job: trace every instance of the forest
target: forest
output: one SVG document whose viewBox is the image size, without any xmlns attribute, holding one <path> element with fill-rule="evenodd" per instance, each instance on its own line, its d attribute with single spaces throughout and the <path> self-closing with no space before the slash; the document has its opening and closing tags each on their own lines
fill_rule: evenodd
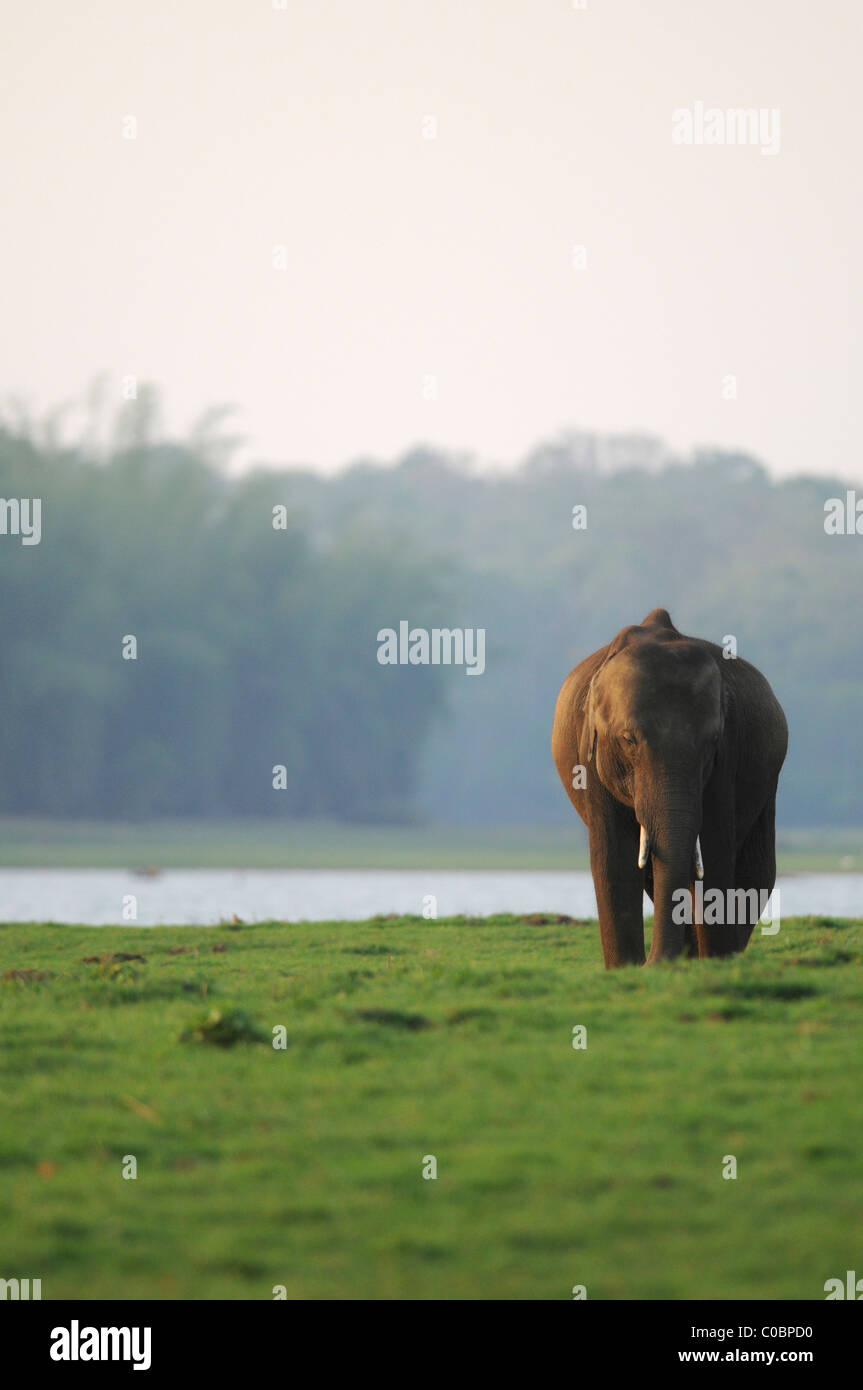
<svg viewBox="0 0 863 1390">
<path fill-rule="evenodd" d="M 863 813 L 858 736 L 863 698 L 863 651 L 858 634 L 863 538 L 824 527 L 849 488 L 846 470 L 777 479 L 754 457 L 702 448 L 680 459 L 653 437 L 562 434 L 507 468 L 421 445 L 392 462 L 359 457 L 332 474 L 291 466 L 235 466 L 236 442 L 215 410 L 179 441 L 160 426 L 157 394 L 148 388 L 98 429 L 88 425 L 70 439 L 61 422 L 7 413 L 0 437 L 0 814 L 138 821 L 153 817 L 277 816 L 355 821 L 491 825 L 565 822 L 572 816 L 548 754 L 551 719 L 558 686 L 575 663 L 654 607 L 666 606 L 680 630 L 720 642 L 732 635 L 740 653 L 765 672 L 786 710 L 792 735 L 779 801 L 779 823 L 801 827 L 854 825 Z M 408 619 L 415 627 L 482 631 L 485 645 L 481 680 L 449 665 L 380 664 L 378 634 Z"/>
</svg>

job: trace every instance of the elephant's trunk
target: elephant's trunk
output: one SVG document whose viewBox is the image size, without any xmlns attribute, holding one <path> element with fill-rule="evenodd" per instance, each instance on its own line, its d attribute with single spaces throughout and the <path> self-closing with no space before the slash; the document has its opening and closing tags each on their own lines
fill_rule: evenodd
<svg viewBox="0 0 863 1390">
<path fill-rule="evenodd" d="M 654 919 L 653 935 L 648 963 L 676 957 L 684 948 L 686 922 L 692 919 L 685 914 L 691 911 L 690 885 L 703 874 L 699 836 L 701 816 L 701 796 L 687 788 L 673 792 L 665 791 L 658 811 L 647 819 L 646 838 L 652 858 L 653 876 Z"/>
</svg>

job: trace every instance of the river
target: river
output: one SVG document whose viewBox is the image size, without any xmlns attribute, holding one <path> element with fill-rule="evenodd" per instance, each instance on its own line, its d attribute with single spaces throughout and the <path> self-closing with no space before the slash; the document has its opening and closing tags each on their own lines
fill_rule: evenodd
<svg viewBox="0 0 863 1390">
<path fill-rule="evenodd" d="M 0 921 L 42 921 L 107 925 L 128 921 L 144 926 L 167 924 L 206 925 L 239 920 L 360 920 L 379 914 L 423 914 L 433 898 L 437 917 L 461 914 L 480 916 L 496 913 L 560 913 L 579 918 L 596 916 L 592 879 L 588 872 L 407 870 L 170 870 L 151 878 L 115 870 L 0 868 Z M 779 879 L 782 915 L 863 916 L 863 872 L 789 874 Z"/>
</svg>

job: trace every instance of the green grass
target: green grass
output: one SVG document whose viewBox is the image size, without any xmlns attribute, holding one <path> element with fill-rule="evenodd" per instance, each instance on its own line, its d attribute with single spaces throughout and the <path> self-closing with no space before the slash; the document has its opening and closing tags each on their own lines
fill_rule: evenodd
<svg viewBox="0 0 863 1390">
<path fill-rule="evenodd" d="M 181 819 L 132 823 L 0 817 L 0 867 L 159 868 L 486 869 L 567 870 L 588 868 L 586 833 L 574 813 L 566 824 L 547 826 L 388 826 L 269 819 L 221 820 Z M 863 828 L 779 831 L 778 840 L 782 872 L 863 870 Z"/>
<path fill-rule="evenodd" d="M 758 938 L 740 959 L 608 972 L 601 968 L 596 924 L 502 917 L 431 922 L 405 917 L 368 922 L 153 929 L 10 925 L 0 928 L 0 1068 L 3 1120 L 0 1141 L 0 1277 L 43 1278 L 43 1298 L 272 1298 L 273 1285 L 285 1285 L 289 1298 L 566 1298 L 582 1283 L 591 1299 L 824 1299 L 824 1280 L 860 1268 L 863 1197 L 860 1144 L 863 922 L 810 918 L 785 921 L 778 936 Z M 587 1026 L 587 1050 L 572 1049 L 573 1026 Z M 723 1158 L 737 1158 L 738 1179 L 722 1180 Z M 120 1176 L 125 1155 L 137 1158 L 137 1180 Z M 421 1177 L 426 1154 L 437 1158 L 437 1180 Z M 284 1051 L 270 1045 L 277 1025 L 287 1029 Z"/>
</svg>

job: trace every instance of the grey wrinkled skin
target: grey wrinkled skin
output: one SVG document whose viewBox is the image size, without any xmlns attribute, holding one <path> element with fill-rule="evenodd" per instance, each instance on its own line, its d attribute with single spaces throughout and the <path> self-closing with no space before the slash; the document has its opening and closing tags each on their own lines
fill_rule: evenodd
<svg viewBox="0 0 863 1390">
<path fill-rule="evenodd" d="M 582 661 L 564 681 L 556 704 L 551 753 L 567 794 L 587 827 L 605 966 L 645 962 L 642 896 L 646 890 L 654 904 L 654 929 L 648 963 L 681 955 L 721 956 L 745 949 L 759 912 L 736 914 L 738 920 L 705 925 L 692 903 L 690 926 L 679 921 L 680 889 L 692 892 L 703 860 L 703 890 L 753 889 L 768 894 L 775 884 L 775 810 L 777 783 L 788 745 L 786 718 L 765 677 L 743 658 L 726 659 L 720 645 L 679 634 L 665 609 L 654 609 L 640 624 L 624 628 L 610 643 Z M 573 786 L 575 767 L 584 767 L 584 788 Z"/>
</svg>

